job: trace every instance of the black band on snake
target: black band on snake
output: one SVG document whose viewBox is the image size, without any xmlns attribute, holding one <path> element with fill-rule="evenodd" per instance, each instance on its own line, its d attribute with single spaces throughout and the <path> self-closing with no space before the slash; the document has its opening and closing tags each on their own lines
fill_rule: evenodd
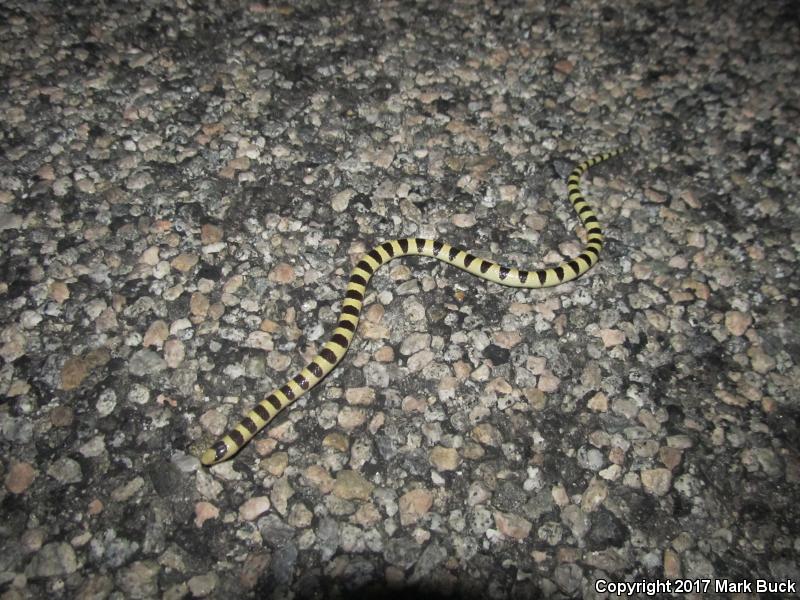
<svg viewBox="0 0 800 600">
<path fill-rule="evenodd" d="M 413 255 L 432 257 L 452 265 L 477 277 L 506 286 L 528 288 L 540 288 L 558 285 L 573 280 L 585 273 L 597 263 L 604 239 L 601 228 L 593 211 L 581 192 L 580 179 L 589 168 L 624 152 L 625 147 L 591 157 L 576 166 L 567 178 L 568 197 L 586 230 L 587 243 L 579 254 L 553 267 L 534 270 L 525 270 L 503 265 L 477 257 L 468 251 L 437 240 L 410 238 L 391 240 L 376 246 L 362 257 L 351 272 L 337 325 L 331 337 L 318 354 L 297 374 L 262 400 L 232 429 L 202 454 L 201 460 L 204 465 L 212 465 L 231 458 L 282 410 L 318 384 L 344 357 L 354 337 L 359 321 L 367 286 L 372 276 L 381 266 L 398 257 Z"/>
</svg>

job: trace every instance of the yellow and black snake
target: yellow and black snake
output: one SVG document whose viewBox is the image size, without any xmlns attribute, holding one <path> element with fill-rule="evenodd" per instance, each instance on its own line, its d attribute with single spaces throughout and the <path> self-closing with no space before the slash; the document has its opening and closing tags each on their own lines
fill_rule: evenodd
<svg viewBox="0 0 800 600">
<path fill-rule="evenodd" d="M 604 237 L 596 216 L 582 194 L 580 187 L 581 176 L 591 167 L 623 152 L 625 147 L 591 157 L 576 166 L 567 178 L 568 196 L 586 230 L 587 242 L 580 254 L 561 263 L 554 267 L 529 271 L 503 265 L 477 257 L 465 250 L 438 240 L 410 238 L 392 240 L 375 247 L 360 259 L 351 272 L 338 323 L 330 339 L 316 356 L 296 375 L 261 401 L 231 430 L 202 454 L 201 461 L 204 465 L 212 465 L 228 459 L 234 455 L 281 411 L 320 382 L 344 357 L 356 332 L 368 282 L 377 269 L 394 258 L 410 255 L 426 256 L 438 259 L 483 279 L 509 287 L 539 288 L 553 286 L 575 279 L 589 270 L 598 260 Z"/>
</svg>

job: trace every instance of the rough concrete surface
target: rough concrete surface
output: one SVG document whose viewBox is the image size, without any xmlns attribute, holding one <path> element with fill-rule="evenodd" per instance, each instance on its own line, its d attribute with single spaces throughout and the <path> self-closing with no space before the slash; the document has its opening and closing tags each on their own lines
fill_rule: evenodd
<svg viewBox="0 0 800 600">
<path fill-rule="evenodd" d="M 42 2 L 11 0 L 0 2 L 0 585 L 0 598 L 606 598 L 616 582 L 692 587 L 688 597 L 756 597 L 758 580 L 772 586 L 762 597 L 789 596 L 800 578 L 800 317 L 797 264 L 800 250 L 800 11 L 793 1 L 267 2 Z M 577 281 L 546 290 L 514 290 L 483 281 L 432 259 L 394 260 L 373 278 L 355 343 L 342 363 L 325 381 L 283 413 L 233 460 L 207 469 L 197 456 L 268 391 L 282 384 L 319 350 L 334 326 L 350 267 L 374 244 L 398 237 L 438 238 L 503 263 L 536 268 L 576 255 L 585 234 L 566 196 L 565 177 L 579 159 L 623 144 L 632 150 L 591 170 L 582 185 L 604 228 L 607 241 L 599 264 Z"/>
</svg>

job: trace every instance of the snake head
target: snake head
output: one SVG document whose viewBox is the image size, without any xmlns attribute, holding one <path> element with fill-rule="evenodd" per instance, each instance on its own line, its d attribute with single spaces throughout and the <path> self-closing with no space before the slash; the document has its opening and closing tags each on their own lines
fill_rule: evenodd
<svg viewBox="0 0 800 600">
<path fill-rule="evenodd" d="M 206 466 L 210 466 L 218 463 L 227 458 L 228 450 L 227 444 L 222 440 L 220 440 L 202 454 L 201 459 L 201 463 Z"/>
</svg>

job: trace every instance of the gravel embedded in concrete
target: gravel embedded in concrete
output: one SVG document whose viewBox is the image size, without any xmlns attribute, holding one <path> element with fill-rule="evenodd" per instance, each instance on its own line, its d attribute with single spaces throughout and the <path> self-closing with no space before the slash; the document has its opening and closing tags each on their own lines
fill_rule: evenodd
<svg viewBox="0 0 800 600">
<path fill-rule="evenodd" d="M 794 2 L 746 3 L 444 3 L 64 3 L 13 0 L 0 6 L 0 249 L 0 501 L 0 598 L 289 598 L 418 596 L 475 598 L 602 597 L 596 582 L 688 579 L 800 581 L 800 432 L 800 316 L 797 269 L 800 238 L 798 10 Z M 232 461 L 206 470 L 196 457 L 239 416 L 313 357 L 333 328 L 350 268 L 372 245 L 398 237 L 438 237 L 487 258 L 533 268 L 579 253 L 581 228 L 566 198 L 565 178 L 577 160 L 622 144 L 632 151 L 591 170 L 582 185 L 608 236 L 600 264 L 575 283 L 547 290 L 516 291 L 482 281 L 431 259 L 407 258 L 379 270 L 370 287 L 358 336 L 345 360 L 322 384 L 281 415 Z"/>
</svg>

